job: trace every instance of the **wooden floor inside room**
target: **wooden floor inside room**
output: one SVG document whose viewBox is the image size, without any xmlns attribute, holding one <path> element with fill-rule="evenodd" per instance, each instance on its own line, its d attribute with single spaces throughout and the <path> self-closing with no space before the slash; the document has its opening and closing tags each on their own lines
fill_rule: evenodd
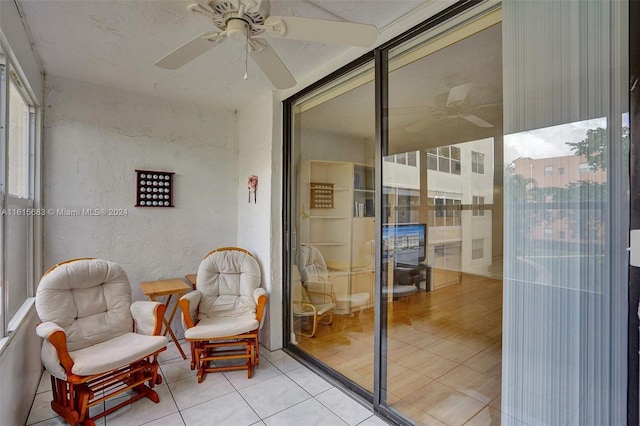
<svg viewBox="0 0 640 426">
<path fill-rule="evenodd" d="M 499 425 L 501 421 L 500 405 L 502 317 L 502 280 L 463 275 L 460 283 L 430 292 L 423 291 L 387 304 L 388 312 L 386 348 L 387 386 L 383 391 L 388 405 L 419 424 L 432 425 Z M 368 390 L 373 392 L 373 362 L 374 316 L 373 307 L 352 315 L 335 315 L 333 325 L 319 325 L 314 339 L 297 335 L 298 346 L 316 358 Z"/>
</svg>

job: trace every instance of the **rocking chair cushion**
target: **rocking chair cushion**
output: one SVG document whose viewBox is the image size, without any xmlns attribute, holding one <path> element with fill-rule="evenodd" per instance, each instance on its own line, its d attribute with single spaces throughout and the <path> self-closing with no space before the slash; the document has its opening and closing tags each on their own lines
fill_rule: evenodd
<svg viewBox="0 0 640 426">
<path fill-rule="evenodd" d="M 206 340 L 223 337 L 239 335 L 245 333 L 258 329 L 260 325 L 254 314 L 240 316 L 228 317 L 202 318 L 195 327 L 185 330 L 185 338 L 188 340 Z"/>
<path fill-rule="evenodd" d="M 72 369 L 73 374 L 84 376 L 104 373 L 114 369 L 131 363 L 165 347 L 168 342 L 166 336 L 153 336 L 137 334 L 129 332 L 105 342 L 101 343 L 75 351 L 69 353 L 74 362 Z"/>
<path fill-rule="evenodd" d="M 126 274 L 117 264 L 99 259 L 93 259 L 65 264 L 57 267 L 42 278 L 37 290 L 36 307 L 38 314 L 43 322 L 51 321 L 65 330 L 68 350 L 73 351 L 103 342 L 131 331 L 132 325 L 130 285 Z"/>
<path fill-rule="evenodd" d="M 260 287 L 261 277 L 258 263 L 251 255 L 241 251 L 228 250 L 211 255 L 204 259 L 199 266 L 196 287 L 202 295 L 199 305 L 200 318 L 206 317 L 211 318 L 215 317 L 255 315 L 256 309 L 256 302 L 254 298 L 254 290 Z"/>
</svg>

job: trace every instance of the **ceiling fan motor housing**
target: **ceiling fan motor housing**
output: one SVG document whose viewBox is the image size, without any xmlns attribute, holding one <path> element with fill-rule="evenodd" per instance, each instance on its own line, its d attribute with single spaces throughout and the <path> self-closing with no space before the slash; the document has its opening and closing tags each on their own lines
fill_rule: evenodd
<svg viewBox="0 0 640 426">
<path fill-rule="evenodd" d="M 212 19 L 216 27 L 223 31 L 230 29 L 237 29 L 240 24 L 233 22 L 235 17 L 245 21 L 249 26 L 250 36 L 254 36 L 264 32 L 264 29 L 256 28 L 251 24 L 263 25 L 266 18 L 269 14 L 270 5 L 268 0 L 263 0 L 258 4 L 253 1 L 240 0 L 235 2 L 227 0 L 213 0 L 207 4 L 213 11 L 213 15 Z M 239 16 L 239 5 L 241 4 L 245 6 L 242 16 Z M 244 30 L 246 32 L 246 26 Z"/>
</svg>

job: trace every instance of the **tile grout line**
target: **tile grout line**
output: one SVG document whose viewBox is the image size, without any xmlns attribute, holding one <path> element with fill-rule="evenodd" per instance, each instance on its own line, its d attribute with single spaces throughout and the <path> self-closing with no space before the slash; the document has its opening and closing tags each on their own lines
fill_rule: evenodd
<svg viewBox="0 0 640 426">
<path fill-rule="evenodd" d="M 318 396 L 325 393 L 330 391 L 333 389 L 336 389 L 351 400 L 361 406 L 371 414 L 373 414 L 373 412 L 371 411 L 366 407 L 359 402 L 355 400 L 350 396 L 346 394 L 339 388 L 334 386 L 332 389 L 327 389 L 319 394 L 318 395 Z M 343 418 L 320 400 L 317 401 L 321 404 L 340 419 L 348 425 L 350 424 L 347 420 Z M 369 415 L 367 418 L 362 420 L 363 421 L 364 421 L 370 417 Z"/>
<path fill-rule="evenodd" d="M 261 419 L 259 420 L 264 422 L 265 420 L 285 411 L 289 410 L 291 408 L 301 404 L 310 400 L 310 399 L 314 399 L 312 395 L 310 397 L 296 403 L 288 407 L 274 413 L 265 418 L 258 416 Z M 247 404 L 249 404 L 247 400 Z"/>
</svg>

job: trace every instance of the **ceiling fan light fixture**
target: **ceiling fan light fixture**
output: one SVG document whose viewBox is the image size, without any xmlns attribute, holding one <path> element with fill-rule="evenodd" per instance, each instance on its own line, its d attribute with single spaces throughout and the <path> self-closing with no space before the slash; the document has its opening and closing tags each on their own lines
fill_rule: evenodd
<svg viewBox="0 0 640 426">
<path fill-rule="evenodd" d="M 238 18 L 231 18 L 227 23 L 227 27 L 226 31 L 227 35 L 230 39 L 242 42 L 246 42 L 248 37 L 249 25 L 247 22 L 242 19 Z"/>
</svg>

